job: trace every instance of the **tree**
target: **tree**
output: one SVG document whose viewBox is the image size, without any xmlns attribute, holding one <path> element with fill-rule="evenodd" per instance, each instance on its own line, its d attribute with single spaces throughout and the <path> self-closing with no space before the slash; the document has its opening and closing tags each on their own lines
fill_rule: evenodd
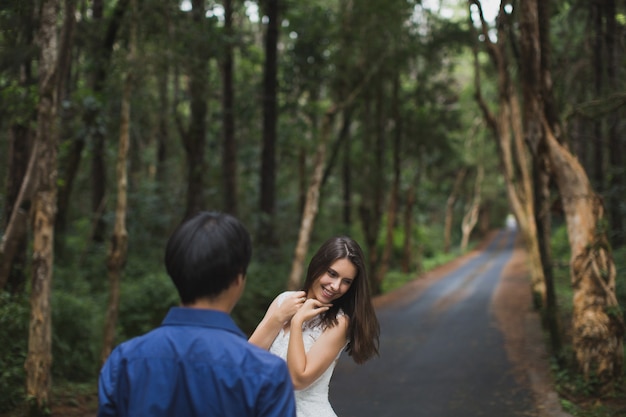
<svg viewBox="0 0 626 417">
<path fill-rule="evenodd" d="M 185 213 L 185 217 L 192 215 L 196 212 L 205 208 L 205 182 L 204 178 L 206 170 L 205 154 L 207 130 L 208 89 L 207 78 L 210 51 L 204 35 L 208 21 L 205 16 L 206 12 L 203 0 L 193 0 L 192 4 L 190 28 L 186 35 L 195 53 L 187 56 L 188 74 L 188 88 L 187 93 L 190 99 L 190 120 L 187 128 L 183 127 L 183 122 L 179 113 L 176 114 L 176 120 L 183 142 L 187 164 L 187 189 Z"/>
<path fill-rule="evenodd" d="M 461 254 L 467 250 L 471 233 L 478 220 L 478 216 L 481 203 L 481 191 L 484 174 L 484 168 L 479 161 L 474 187 L 474 192 L 471 200 L 467 203 L 465 215 L 463 216 L 461 228 L 462 230 L 462 237 L 460 247 Z"/>
<path fill-rule="evenodd" d="M 280 25 L 279 18 L 280 0 L 263 0 L 261 4 L 267 19 L 267 24 L 264 42 L 265 57 L 263 73 L 263 86 L 262 97 L 263 117 L 260 185 L 260 209 L 261 215 L 259 237 L 264 245 L 274 246 L 276 244 L 273 229 L 275 210 L 276 178 L 276 141 L 278 113 L 277 108 L 277 72 L 279 29 Z"/>
<path fill-rule="evenodd" d="M 57 34 L 57 20 L 58 0 L 47 0 L 42 2 L 39 35 L 40 50 L 39 67 L 39 100 L 37 110 L 37 140 L 36 189 L 33 200 L 33 249 L 32 282 L 30 300 L 30 316 L 28 354 L 24 365 L 27 373 L 26 394 L 30 399 L 31 415 L 45 415 L 50 402 L 51 376 L 51 345 L 52 341 L 51 326 L 51 285 L 53 269 L 54 223 L 56 211 L 57 184 L 57 143 L 55 118 L 57 110 L 56 93 L 58 55 Z"/>
<path fill-rule="evenodd" d="M 607 233 L 603 203 L 592 187 L 585 171 L 577 160 L 557 139 L 554 133 L 555 126 L 546 114 L 542 97 L 549 97 L 551 91 L 545 88 L 551 78 L 549 70 L 549 62 L 537 63 L 532 57 L 547 59 L 548 55 L 541 52 L 549 47 L 548 33 L 540 31 L 541 13 L 546 11 L 539 6 L 540 0 L 523 2 L 520 9 L 520 28 L 523 45 L 522 65 L 530 65 L 533 69 L 522 71 L 527 75 L 521 80 L 526 100 L 532 108 L 537 133 L 536 141 L 547 141 L 547 154 L 559 191 L 566 218 L 571 252 L 570 270 L 574 296 L 572 326 L 574 351 L 583 375 L 588 379 L 592 377 L 596 378 L 600 392 L 607 392 L 622 374 L 624 322 L 615 292 L 615 266 Z"/>
<path fill-rule="evenodd" d="M 233 101 L 234 97 L 233 77 L 234 73 L 233 54 L 234 33 L 233 26 L 233 4 L 234 0 L 224 0 L 224 41 L 223 54 L 221 63 L 222 81 L 223 145 L 223 178 L 224 202 L 224 210 L 236 216 L 238 211 L 237 162 L 237 144 L 235 132 L 235 125 L 234 114 L 235 110 Z"/>
<path fill-rule="evenodd" d="M 510 206 L 515 216 L 523 237 L 529 255 L 531 282 L 534 302 L 537 307 L 544 307 L 546 292 L 543 270 L 539 248 L 534 209 L 534 197 L 530 163 L 524 143 L 524 135 L 519 98 L 510 74 L 509 61 L 509 52 L 507 51 L 508 33 L 511 16 L 505 10 L 505 3 L 501 3 L 498 16 L 497 41 L 491 41 L 488 25 L 484 18 L 480 1 L 468 0 L 471 14 L 473 6 L 477 6 L 483 43 L 497 72 L 498 97 L 497 114 L 494 114 L 486 102 L 481 91 L 480 64 L 477 50 L 475 50 L 475 77 L 476 99 L 483 113 L 485 119 L 497 142 Z"/>
<path fill-rule="evenodd" d="M 97 242 L 104 241 L 105 224 L 103 218 L 105 206 L 106 184 L 106 168 L 104 146 L 105 142 L 102 118 L 105 113 L 102 96 L 106 90 L 106 84 L 112 52 L 117 39 L 120 26 L 128 4 L 128 0 L 118 0 L 115 4 L 111 17 L 105 21 L 102 0 L 94 0 L 92 7 L 92 23 L 90 27 L 93 31 L 91 41 L 88 46 L 87 59 L 90 63 L 88 72 L 85 76 L 85 81 L 90 94 L 83 102 L 84 109 L 82 116 L 83 129 L 81 134 L 72 139 L 68 152 L 61 164 L 63 186 L 59 188 L 58 205 L 58 222 L 56 228 L 59 233 L 64 233 L 67 215 L 76 176 L 79 170 L 83 152 L 86 144 L 91 141 L 93 146 L 91 172 L 91 185 L 92 239 Z M 101 32 L 101 26 L 107 22 L 106 30 Z"/>
<path fill-rule="evenodd" d="M 130 138 L 131 93 L 134 82 L 134 75 L 133 70 L 136 63 L 137 33 L 137 0 L 130 0 L 131 14 L 129 47 L 127 62 L 127 68 L 124 81 L 123 94 L 121 102 L 120 131 L 116 168 L 117 196 L 114 227 L 107 259 L 107 265 L 109 285 L 109 298 L 105 318 L 103 343 L 100 361 L 100 365 L 104 364 L 114 346 L 120 298 L 120 283 L 123 268 L 127 259 L 128 233 L 126 227 L 127 205 L 127 186 L 128 182 L 127 163 Z"/>
<path fill-rule="evenodd" d="M 32 87 L 37 81 L 33 75 L 32 60 L 35 52 L 34 43 L 35 24 L 34 1 L 25 1 L 13 10 L 7 9 L 5 18 L 13 24 L 17 21 L 16 30 L 4 32 L 6 54 L 12 53 L 12 55 L 1 58 L 12 63 L 10 74 L 14 80 L 13 88 L 7 88 L 8 91 L 15 91 L 16 97 L 13 99 L 23 104 L 11 106 L 17 110 L 2 109 L 5 115 L 10 114 L 7 159 L 7 177 L 3 216 L 4 220 L 2 225 L 5 231 L 0 246 L 0 289 L 5 288 L 16 294 L 24 290 L 26 282 L 27 247 L 28 239 L 27 234 L 34 179 L 33 171 L 36 155 L 32 148 L 35 135 L 31 126 L 36 115 L 32 108 L 35 101 Z"/>
</svg>

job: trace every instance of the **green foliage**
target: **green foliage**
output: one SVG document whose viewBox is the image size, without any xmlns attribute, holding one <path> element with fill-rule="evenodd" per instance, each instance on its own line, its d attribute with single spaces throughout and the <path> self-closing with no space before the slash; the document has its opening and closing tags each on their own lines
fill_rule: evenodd
<svg viewBox="0 0 626 417">
<path fill-rule="evenodd" d="M 24 365 L 27 353 L 29 310 L 28 299 L 24 296 L 12 296 L 3 290 L 0 294 L 0 347 L 0 413 L 12 409 L 24 399 L 25 376 Z"/>
<path fill-rule="evenodd" d="M 165 272 L 146 271 L 141 275 L 134 276 L 130 274 L 126 276 L 121 285 L 121 292 L 119 318 L 117 333 L 117 338 L 120 342 L 147 332 L 154 328 L 159 326 L 170 307 L 180 304 L 178 296 L 174 286 Z M 160 264 L 153 269 L 163 269 Z"/>
<path fill-rule="evenodd" d="M 55 376 L 74 381 L 85 381 L 92 380 L 96 375 L 98 361 L 100 333 L 102 332 L 102 314 L 98 299 L 89 294 L 86 287 L 81 291 L 68 292 L 64 291 L 53 291 L 52 298 L 53 311 L 52 348 L 53 360 L 52 369 Z"/>
<path fill-rule="evenodd" d="M 232 314 L 233 318 L 245 333 L 250 334 L 262 318 L 271 301 L 280 293 L 286 290 L 286 285 L 290 270 L 290 264 L 287 262 L 265 262 L 253 261 L 249 267 L 246 280 L 246 287 L 244 293 L 235 308 Z"/>
</svg>

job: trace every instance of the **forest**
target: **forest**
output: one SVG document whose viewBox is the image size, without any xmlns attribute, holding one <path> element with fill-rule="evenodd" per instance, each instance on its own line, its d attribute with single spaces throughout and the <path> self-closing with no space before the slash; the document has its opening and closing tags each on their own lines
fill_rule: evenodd
<svg viewBox="0 0 626 417">
<path fill-rule="evenodd" d="M 626 116 L 626 2 L 613 0 L 308 0 L 4 0 L 0 12 L 0 416 L 49 415 L 59 401 L 79 402 L 94 395 L 99 368 L 116 344 L 154 328 L 178 299 L 163 266 L 164 245 L 169 234 L 182 219 L 202 209 L 236 214 L 252 232 L 254 249 L 246 291 L 232 314 L 240 328 L 250 333 L 277 292 L 300 287 L 310 253 L 329 236 L 346 233 L 359 241 L 367 256 L 372 293 L 387 293 L 466 252 L 509 218 L 514 218 L 528 258 L 528 289 L 542 318 L 555 383 L 563 408 L 574 416 L 619 416 L 626 412 L 624 356 L 626 288 Z"/>
</svg>

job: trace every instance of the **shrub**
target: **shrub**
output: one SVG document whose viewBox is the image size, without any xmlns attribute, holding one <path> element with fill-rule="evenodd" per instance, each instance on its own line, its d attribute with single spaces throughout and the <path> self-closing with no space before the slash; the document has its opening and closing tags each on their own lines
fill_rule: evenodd
<svg viewBox="0 0 626 417">
<path fill-rule="evenodd" d="M 24 400 L 25 375 L 24 364 L 27 354 L 27 349 L 29 314 L 29 304 L 26 296 L 13 296 L 3 290 L 0 294 L 0 339 L 3 343 L 0 343 L 0 412 L 11 410 Z"/>
</svg>

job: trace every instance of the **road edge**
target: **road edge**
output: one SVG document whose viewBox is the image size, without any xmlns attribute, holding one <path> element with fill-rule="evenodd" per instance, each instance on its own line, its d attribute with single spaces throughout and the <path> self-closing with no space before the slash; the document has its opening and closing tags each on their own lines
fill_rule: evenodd
<svg viewBox="0 0 626 417">
<path fill-rule="evenodd" d="M 504 337 L 507 354 L 516 372 L 516 377 L 531 389 L 540 417 L 574 417 L 562 409 L 559 397 L 554 387 L 554 381 L 550 372 L 550 360 L 539 313 L 532 307 L 532 298 L 527 259 L 527 254 L 519 234 L 511 258 L 504 267 L 500 280 L 493 293 L 491 307 L 500 329 Z"/>
</svg>

